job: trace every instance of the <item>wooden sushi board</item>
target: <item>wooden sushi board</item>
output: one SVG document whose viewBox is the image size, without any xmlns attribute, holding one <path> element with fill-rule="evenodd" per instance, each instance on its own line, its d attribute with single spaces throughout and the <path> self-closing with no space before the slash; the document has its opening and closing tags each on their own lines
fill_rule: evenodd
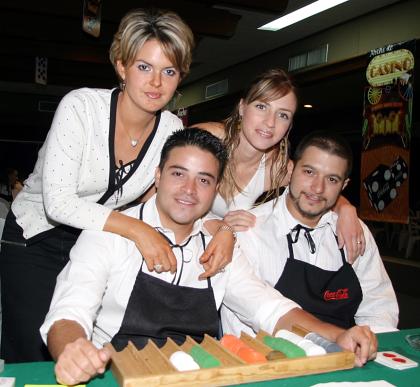
<svg viewBox="0 0 420 387">
<path fill-rule="evenodd" d="M 318 356 L 274 360 L 258 364 L 247 364 L 241 359 L 227 350 L 211 337 L 206 335 L 200 346 L 212 355 L 218 358 L 222 364 L 221 367 L 182 372 L 177 371 L 168 360 L 173 352 L 181 350 L 187 352 L 197 343 L 190 337 L 180 346 L 169 338 L 163 348 L 158 348 L 151 340 L 142 350 L 138 350 L 131 342 L 123 351 L 116 352 L 110 344 L 112 355 L 111 369 L 119 385 L 123 387 L 152 386 L 168 386 L 172 387 L 199 386 L 221 386 L 284 378 L 295 376 L 322 373 L 351 368 L 354 366 L 354 353 L 345 351 Z M 260 352 L 266 354 L 272 350 L 261 341 L 242 333 L 241 338 L 246 344 Z"/>
</svg>

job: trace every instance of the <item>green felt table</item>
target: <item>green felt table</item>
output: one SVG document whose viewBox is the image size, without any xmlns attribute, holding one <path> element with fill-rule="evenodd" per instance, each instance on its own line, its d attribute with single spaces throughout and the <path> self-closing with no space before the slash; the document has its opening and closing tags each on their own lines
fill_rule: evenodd
<svg viewBox="0 0 420 387">
<path fill-rule="evenodd" d="M 412 387 L 420 387 L 420 367 L 399 371 L 388 368 L 374 362 L 369 362 L 365 367 L 342 371 L 339 371 L 322 374 L 305 376 L 254 383 L 243 384 L 246 386 L 259 386 L 263 387 L 284 386 L 290 387 L 297 386 L 302 387 L 311 386 L 318 383 L 349 381 L 362 381 L 385 380 L 397 386 Z M 16 387 L 22 387 L 26 384 L 56 384 L 53 369 L 55 365 L 51 362 L 40 362 L 38 363 L 29 363 L 7 364 L 1 377 L 10 376 L 16 377 Z M 410 358 L 419 363 L 420 363 L 420 350 L 415 350 L 408 345 L 405 339 L 406 335 L 415 333 L 420 334 L 420 328 L 390 333 L 378 334 L 380 351 L 389 350 L 395 351 Z M 103 386 L 116 387 L 117 384 L 110 371 L 107 371 L 105 375 L 101 377 L 97 377 L 88 384 L 89 387 L 96 387 Z"/>
</svg>

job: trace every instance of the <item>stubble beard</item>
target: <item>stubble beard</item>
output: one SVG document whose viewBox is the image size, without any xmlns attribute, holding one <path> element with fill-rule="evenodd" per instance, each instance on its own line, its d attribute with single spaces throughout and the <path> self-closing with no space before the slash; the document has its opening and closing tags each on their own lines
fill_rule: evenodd
<svg viewBox="0 0 420 387">
<path fill-rule="evenodd" d="M 299 200 L 303 193 L 301 192 L 299 196 L 295 196 L 292 191 L 291 186 L 288 193 L 288 194 L 294 207 L 304 219 L 308 219 L 309 220 L 318 222 L 321 217 L 330 210 L 333 206 L 328 207 L 328 206 L 316 212 L 310 212 L 303 209 L 300 205 Z"/>
</svg>

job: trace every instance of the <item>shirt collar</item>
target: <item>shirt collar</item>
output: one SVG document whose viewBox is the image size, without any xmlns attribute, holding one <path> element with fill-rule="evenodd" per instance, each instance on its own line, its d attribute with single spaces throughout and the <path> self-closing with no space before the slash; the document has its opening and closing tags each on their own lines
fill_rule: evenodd
<svg viewBox="0 0 420 387">
<path fill-rule="evenodd" d="M 159 213 L 156 206 L 156 193 L 144 204 L 143 215 L 144 221 L 151 226 L 155 228 L 166 236 L 175 244 L 175 236 L 173 231 L 163 226 L 160 219 Z M 202 217 L 194 222 L 192 230 L 190 234 L 179 244 L 181 244 L 190 237 L 198 234 L 202 231 L 206 236 L 208 233 L 204 227 L 204 223 Z"/>
<path fill-rule="evenodd" d="M 322 228 L 329 224 L 334 231 L 335 229 L 334 225 L 338 216 L 331 210 L 322 216 L 318 223 L 315 227 L 310 227 L 294 218 L 288 209 L 286 203 L 286 198 L 289 192 L 289 187 L 286 187 L 285 191 L 280 197 L 276 205 L 275 215 L 279 221 L 277 222 L 279 235 L 285 236 L 298 224 L 302 224 L 303 226 L 315 229 Z"/>
</svg>

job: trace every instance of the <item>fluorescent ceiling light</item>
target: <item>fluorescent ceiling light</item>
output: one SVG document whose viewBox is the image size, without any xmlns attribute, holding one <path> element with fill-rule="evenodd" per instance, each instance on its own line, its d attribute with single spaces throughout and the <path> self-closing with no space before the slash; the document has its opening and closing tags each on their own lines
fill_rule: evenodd
<svg viewBox="0 0 420 387">
<path fill-rule="evenodd" d="M 298 22 L 302 20 L 310 17 L 318 13 L 320 13 L 328 9 L 345 2 L 350 0 L 318 0 L 310 4 L 277 19 L 258 28 L 259 30 L 263 30 L 276 31 Z"/>
</svg>

